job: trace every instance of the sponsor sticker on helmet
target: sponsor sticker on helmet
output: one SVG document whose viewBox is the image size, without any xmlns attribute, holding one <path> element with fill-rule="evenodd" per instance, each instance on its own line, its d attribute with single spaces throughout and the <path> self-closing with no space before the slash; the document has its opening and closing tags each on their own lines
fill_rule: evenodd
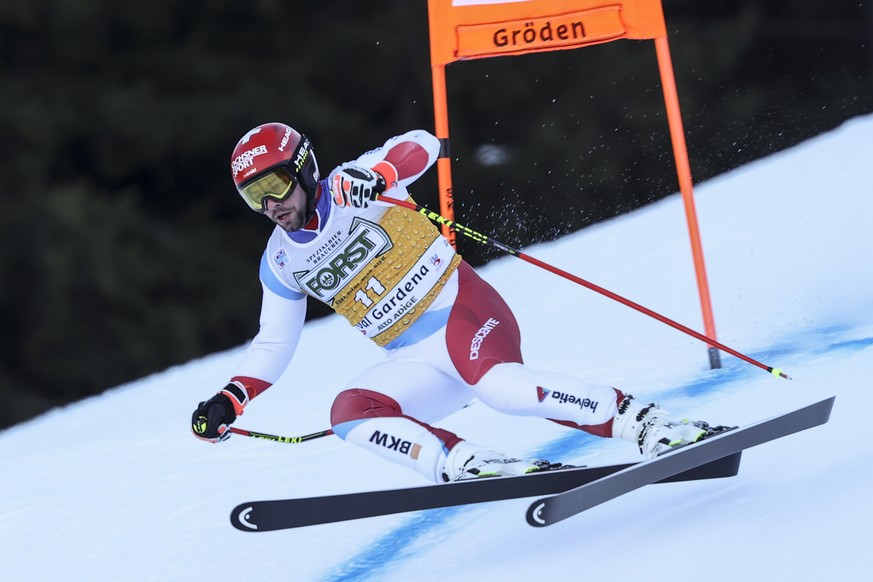
<svg viewBox="0 0 873 582">
<path fill-rule="evenodd" d="M 293 165 L 297 174 L 301 172 L 303 166 L 311 153 L 311 149 L 309 140 L 304 138 L 304 140 L 298 148 L 295 158 L 293 161 Z"/>
<path fill-rule="evenodd" d="M 255 157 L 268 153 L 267 149 L 265 145 L 261 145 L 244 152 L 235 158 L 231 164 L 232 168 L 232 172 L 234 179 L 242 171 L 247 169 L 253 165 Z"/>
<path fill-rule="evenodd" d="M 280 143 L 278 150 L 284 152 L 287 146 L 292 133 L 291 127 L 287 127 L 285 131 L 284 135 Z"/>
</svg>

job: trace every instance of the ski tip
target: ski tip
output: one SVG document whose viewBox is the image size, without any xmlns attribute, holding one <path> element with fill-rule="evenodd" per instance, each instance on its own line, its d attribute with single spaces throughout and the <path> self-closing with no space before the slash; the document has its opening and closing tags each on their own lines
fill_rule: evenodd
<svg viewBox="0 0 873 582">
<path fill-rule="evenodd" d="M 526 513 L 526 519 L 528 524 L 534 527 L 544 527 L 550 525 L 545 516 L 545 512 L 547 509 L 547 498 L 542 498 L 532 503 L 529 507 Z"/>
<path fill-rule="evenodd" d="M 254 508 L 251 504 L 243 504 L 236 507 L 231 513 L 230 520 L 233 526 L 240 531 L 249 532 L 257 532 L 259 529 L 257 523 L 254 522 L 251 515 Z"/>
</svg>

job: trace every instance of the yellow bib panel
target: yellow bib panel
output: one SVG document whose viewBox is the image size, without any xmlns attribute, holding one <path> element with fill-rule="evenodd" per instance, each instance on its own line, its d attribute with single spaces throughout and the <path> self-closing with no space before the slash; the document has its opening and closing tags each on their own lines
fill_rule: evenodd
<svg viewBox="0 0 873 582">
<path fill-rule="evenodd" d="M 399 207 L 392 207 L 378 221 L 391 243 L 390 247 L 372 260 L 334 296 L 332 307 L 363 333 L 381 346 L 388 344 L 405 331 L 431 304 L 461 260 L 437 229 L 426 217 Z"/>
</svg>

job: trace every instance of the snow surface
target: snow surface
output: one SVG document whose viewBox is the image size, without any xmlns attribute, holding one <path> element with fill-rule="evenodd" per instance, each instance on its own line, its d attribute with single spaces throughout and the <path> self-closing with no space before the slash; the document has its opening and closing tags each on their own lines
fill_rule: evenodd
<svg viewBox="0 0 873 582">
<path fill-rule="evenodd" d="M 873 116 L 864 116 L 800 145 L 697 186 L 696 197 L 719 341 L 792 375 L 785 381 L 725 354 L 721 370 L 709 371 L 706 347 L 688 336 L 530 264 L 506 256 L 480 271 L 503 292 L 521 322 L 527 364 L 611 384 L 679 413 L 719 423 L 746 423 L 837 394 L 830 423 L 745 452 L 739 476 L 725 480 L 649 486 L 548 528 L 531 529 L 523 518 L 530 499 L 403 514 L 280 532 L 252 534 L 236 531 L 229 523 L 229 511 L 241 501 L 423 485 L 421 478 L 331 437 L 300 444 L 280 444 L 237 436 L 220 446 L 193 439 L 187 426 L 195 404 L 222 386 L 242 353 L 242 347 L 173 368 L 0 432 L 0 580 L 273 581 L 550 579 L 623 580 L 867 580 L 863 567 L 872 517 L 873 456 L 869 429 L 873 406 L 873 286 L 871 217 Z M 681 198 L 677 195 L 621 218 L 525 251 L 698 330 L 702 325 Z M 380 352 L 336 316 L 306 325 L 301 346 L 285 377 L 251 406 L 237 426 L 297 436 L 327 428 L 332 397 L 357 371 L 380 359 Z M 496 446 L 511 454 L 539 455 L 577 465 L 635 461 L 636 449 L 626 442 L 598 439 L 542 420 L 505 416 L 476 403 L 442 423 L 471 440 Z"/>
</svg>

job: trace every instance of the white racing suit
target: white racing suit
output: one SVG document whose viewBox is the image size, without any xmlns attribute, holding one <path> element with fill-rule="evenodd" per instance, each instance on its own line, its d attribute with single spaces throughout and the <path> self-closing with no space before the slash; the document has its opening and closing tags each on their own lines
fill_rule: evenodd
<svg viewBox="0 0 873 582">
<path fill-rule="evenodd" d="M 304 322 L 307 295 L 324 302 L 385 350 L 386 359 L 353 378 L 336 398 L 331 411 L 331 423 L 335 434 L 388 460 L 412 468 L 430 480 L 439 482 L 447 452 L 461 440 L 457 435 L 430 425 L 467 405 L 475 397 L 492 408 L 509 414 L 541 417 L 602 436 L 611 436 L 612 420 L 623 395 L 611 387 L 587 383 L 562 374 L 534 371 L 523 365 L 518 324 L 504 300 L 464 262 L 437 229 L 421 214 L 386 203 L 372 203 L 366 208 L 340 207 L 333 203 L 328 178 L 320 183 L 315 216 L 305 228 L 290 234 L 276 226 L 262 257 L 260 271 L 263 293 L 260 329 L 232 379 L 243 384 L 252 399 L 276 381 L 290 362 Z M 397 176 L 383 196 L 408 199 L 407 187 L 436 161 L 440 142 L 428 132 L 415 130 L 389 140 L 351 163 L 368 169 L 388 163 Z"/>
</svg>

